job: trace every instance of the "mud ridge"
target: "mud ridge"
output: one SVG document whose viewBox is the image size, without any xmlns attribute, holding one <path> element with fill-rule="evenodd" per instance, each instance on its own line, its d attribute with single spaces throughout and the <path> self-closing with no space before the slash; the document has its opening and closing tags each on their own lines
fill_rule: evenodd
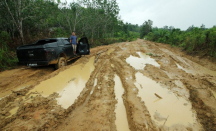
<svg viewBox="0 0 216 131">
<path fill-rule="evenodd" d="M 179 50 L 163 44 L 137 39 L 137 41 L 117 43 L 109 45 L 97 47 L 91 49 L 91 54 L 87 56 L 83 56 L 75 61 L 69 62 L 67 66 L 55 71 L 49 67 L 16 69 L 5 71 L 0 73 L 0 85 L 1 89 L 0 96 L 0 130 L 39 130 L 60 131 L 75 130 L 95 131 L 99 130 L 110 131 L 128 130 L 135 131 L 171 131 L 178 130 L 183 131 L 187 130 L 194 131 L 207 131 L 216 130 L 216 74 L 214 64 L 206 60 L 198 62 L 198 58 L 192 58 Z"/>
<path fill-rule="evenodd" d="M 210 107 L 206 105 L 203 101 L 203 100 L 196 96 L 199 96 L 199 92 L 191 86 L 185 86 L 189 89 L 190 93 L 190 97 L 189 98 L 192 103 L 193 107 L 193 109 L 197 112 L 197 116 L 199 119 L 201 123 L 206 131 L 215 130 L 216 130 L 216 122 L 215 115 L 214 115 L 215 109 L 213 109 Z M 185 82 L 184 83 L 185 85 L 189 85 Z M 212 111 L 213 110 L 214 110 L 214 112 Z"/>
<path fill-rule="evenodd" d="M 112 63 L 114 64 L 117 69 L 115 69 L 116 73 L 119 75 L 122 82 L 123 86 L 125 90 L 125 94 L 123 96 L 124 100 L 124 104 L 126 108 L 127 116 L 129 124 L 130 129 L 131 131 L 142 130 L 144 131 L 149 129 L 150 130 L 157 130 L 155 126 L 151 120 L 151 117 L 146 107 L 145 106 L 144 102 L 141 102 L 141 100 L 138 96 L 137 98 L 137 89 L 132 83 L 133 80 L 131 79 L 135 79 L 135 71 L 130 66 L 126 66 L 129 65 L 125 62 L 123 62 L 119 59 L 115 58 L 116 59 L 112 59 Z M 142 123 L 141 123 L 135 120 L 140 120 L 138 119 L 142 119 Z M 128 99 L 132 97 L 134 99 Z M 132 78 L 131 76 L 132 74 Z M 138 114 L 140 115 L 137 115 Z"/>
</svg>

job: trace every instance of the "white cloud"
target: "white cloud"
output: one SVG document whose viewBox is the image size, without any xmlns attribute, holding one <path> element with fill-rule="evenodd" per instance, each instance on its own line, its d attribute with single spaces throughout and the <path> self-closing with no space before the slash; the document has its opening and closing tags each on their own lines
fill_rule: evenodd
<svg viewBox="0 0 216 131">
<path fill-rule="evenodd" d="M 153 26 L 162 27 L 165 25 L 172 26 L 176 28 L 187 29 L 190 25 L 199 26 L 204 23 L 208 29 L 209 28 L 216 24 L 216 16 L 215 18 L 216 11 L 215 7 L 216 3 L 216 0 L 117 0 L 118 5 L 119 3 L 120 12 L 119 14 L 124 22 L 141 25 L 145 20 L 151 19 L 153 22 Z M 69 2 L 73 2 L 75 0 L 66 0 Z"/>
</svg>

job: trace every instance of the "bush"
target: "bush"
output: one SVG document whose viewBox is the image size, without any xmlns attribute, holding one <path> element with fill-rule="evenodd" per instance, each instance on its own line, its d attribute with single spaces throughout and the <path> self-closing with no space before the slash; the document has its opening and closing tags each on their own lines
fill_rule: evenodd
<svg viewBox="0 0 216 131">
<path fill-rule="evenodd" d="M 215 57 L 216 57 L 216 27 L 204 30 L 200 28 L 196 27 L 195 27 L 187 31 L 182 31 L 179 29 L 174 29 L 170 30 L 166 29 L 159 29 L 157 28 L 152 30 L 152 32 L 148 33 L 145 37 L 145 39 L 156 42 L 165 43 L 169 44 L 173 46 L 177 46 L 181 47 L 185 50 L 190 53 L 199 53 L 203 55 L 207 54 L 208 55 Z"/>
<path fill-rule="evenodd" d="M 140 33 L 136 32 L 130 31 L 128 36 L 126 33 L 122 32 L 117 32 L 116 35 L 117 33 L 116 37 L 112 38 L 108 38 L 94 39 L 94 42 L 92 43 L 90 43 L 91 48 L 96 47 L 102 45 L 107 45 L 115 43 L 129 41 L 133 41 L 137 39 L 138 38 L 139 38 Z M 89 42 L 93 41 L 91 40 L 93 39 L 89 39 Z"/>
<path fill-rule="evenodd" d="M 10 50 L 8 46 L 7 45 L 8 42 L 10 42 L 10 37 L 8 33 L 3 31 L 0 34 L 0 44 L 1 42 L 0 49 L 0 71 L 7 69 L 13 68 L 13 67 L 17 65 L 18 60 L 16 56 L 16 53 Z"/>
<path fill-rule="evenodd" d="M 60 37 L 65 36 L 63 37 L 69 36 L 67 35 L 71 33 L 67 32 L 66 31 L 66 30 L 62 28 L 54 28 L 53 31 L 54 29 L 54 33 L 52 37 Z"/>
</svg>

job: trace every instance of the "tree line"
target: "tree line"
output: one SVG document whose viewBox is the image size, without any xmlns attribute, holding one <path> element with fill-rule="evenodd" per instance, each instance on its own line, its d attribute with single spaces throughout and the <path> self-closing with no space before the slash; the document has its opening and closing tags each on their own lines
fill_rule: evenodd
<svg viewBox="0 0 216 131">
<path fill-rule="evenodd" d="M 0 30 L 5 31 L 9 34 L 12 39 L 20 37 L 22 44 L 28 44 L 38 38 L 45 37 L 59 37 L 66 36 L 70 35 L 72 31 L 76 31 L 80 36 L 84 35 L 89 37 L 94 44 L 94 39 L 107 38 L 113 38 L 118 37 L 123 33 L 129 33 L 126 31 L 120 32 L 124 29 L 126 24 L 122 22 L 119 17 L 119 7 L 116 0 L 103 0 L 105 1 L 97 0 L 78 0 L 77 2 L 67 3 L 63 3 L 59 1 L 56 3 L 52 0 L 2 0 L 0 3 L 0 8 L 1 14 L 0 23 L 1 21 Z M 137 28 L 135 31 L 138 32 Z"/>
<path fill-rule="evenodd" d="M 0 65 L 0 68 L 9 66 L 17 60 L 14 54 L 17 46 L 22 45 L 29 44 L 33 43 L 39 39 L 58 37 L 70 37 L 72 31 L 75 31 L 78 37 L 86 36 L 89 40 L 91 47 L 93 47 L 104 44 L 108 44 L 116 42 L 125 41 L 130 41 L 138 37 L 139 37 L 139 30 L 140 26 L 128 23 L 124 23 L 119 16 L 119 7 L 116 0 L 78 0 L 75 2 L 69 3 L 58 0 L 55 3 L 54 0 L 0 0 L 0 5 L 0 62 L 5 65 Z M 2 62 L 3 61 L 7 61 L 10 60 L 13 62 Z M 11 60 L 14 58 L 15 60 Z"/>
<path fill-rule="evenodd" d="M 188 52 L 188 53 L 202 55 L 202 56 L 206 55 L 214 57 L 216 57 L 216 26 L 215 26 L 211 28 L 205 28 L 205 25 L 203 24 L 199 27 L 190 26 L 187 30 L 184 31 L 178 28 L 174 28 L 173 26 L 164 26 L 163 28 L 153 27 L 152 28 L 153 22 L 150 20 L 146 21 L 145 21 L 141 27 L 140 36 L 140 38 L 144 38 L 148 40 L 156 42 L 169 44 L 173 46 L 177 46 L 182 48 Z"/>
</svg>

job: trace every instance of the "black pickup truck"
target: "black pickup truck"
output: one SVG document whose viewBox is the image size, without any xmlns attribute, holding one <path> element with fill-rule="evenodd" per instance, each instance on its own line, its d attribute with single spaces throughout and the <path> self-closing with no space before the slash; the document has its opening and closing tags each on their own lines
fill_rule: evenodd
<svg viewBox="0 0 216 131">
<path fill-rule="evenodd" d="M 40 40 L 33 44 L 21 46 L 20 45 L 17 49 L 17 56 L 19 60 L 19 63 L 24 64 L 25 64 L 28 66 L 42 66 L 46 65 L 55 64 L 55 68 L 57 69 L 63 66 L 66 66 L 68 61 L 74 58 L 78 57 L 82 55 L 89 55 L 90 53 L 90 49 L 89 45 L 88 40 L 85 36 L 78 41 L 77 49 L 76 52 L 77 56 L 74 56 L 73 52 L 73 48 L 68 38 L 53 38 Z"/>
</svg>

